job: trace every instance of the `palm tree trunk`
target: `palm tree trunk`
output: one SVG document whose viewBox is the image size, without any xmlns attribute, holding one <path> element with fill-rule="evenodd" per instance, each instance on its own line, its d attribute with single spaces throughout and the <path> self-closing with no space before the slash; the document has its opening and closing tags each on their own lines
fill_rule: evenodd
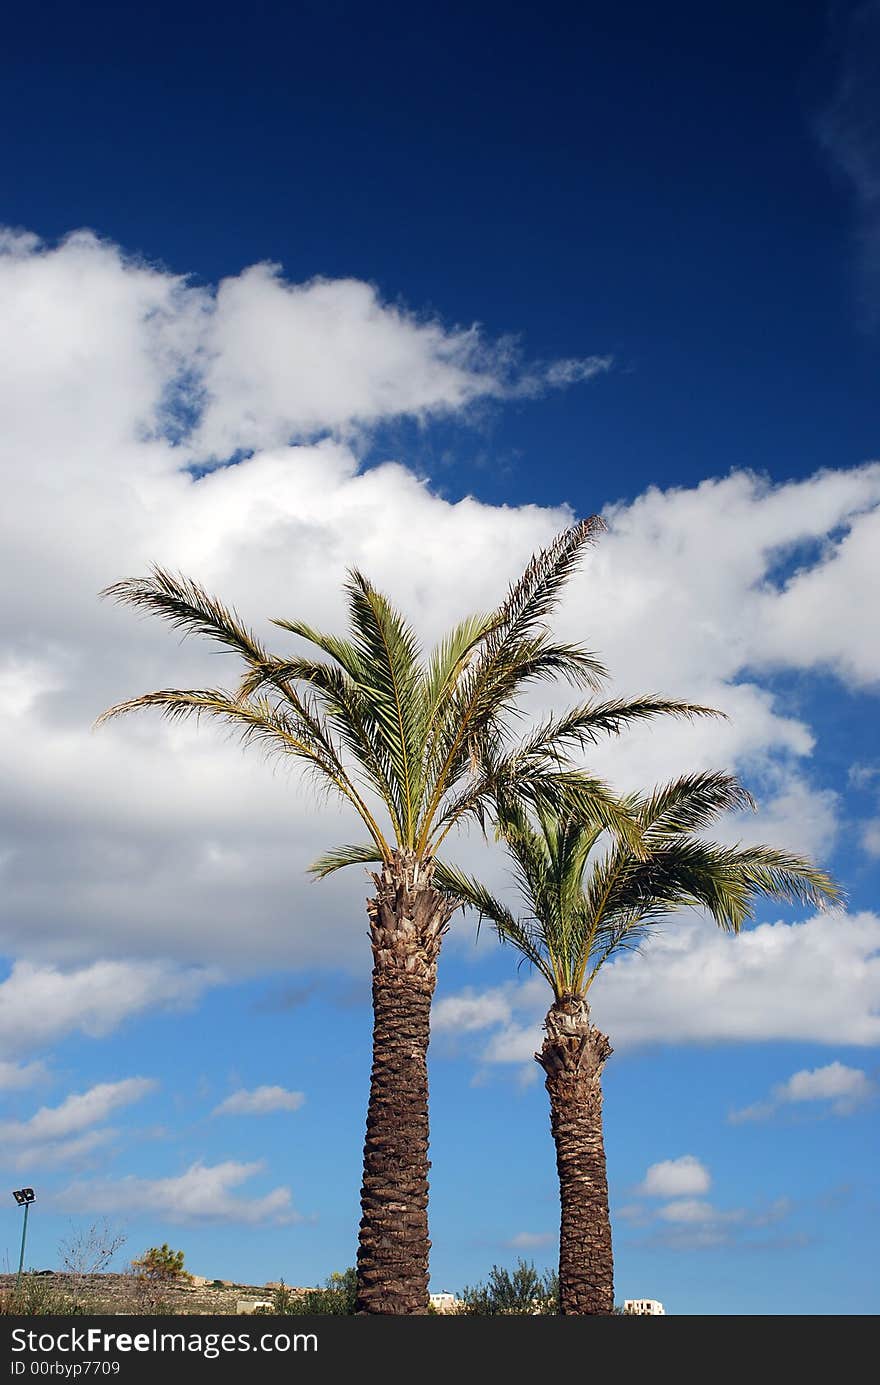
<svg viewBox="0 0 880 1385">
<path fill-rule="evenodd" d="M 560 1312 L 564 1314 L 613 1314 L 613 1260 L 602 1117 L 601 1072 L 612 1049 L 607 1037 L 590 1023 L 589 1007 L 582 996 L 567 996 L 554 1003 L 545 1020 L 546 1037 L 536 1059 L 544 1069 L 551 1108 L 551 1129 L 556 1148 L 561 1200 L 560 1261 Z"/>
<path fill-rule="evenodd" d="M 378 892 L 367 904 L 374 961 L 372 988 L 374 1021 L 372 1073 L 367 1117 L 357 1274 L 356 1312 L 398 1315 L 427 1313 L 428 1307 L 428 1097 L 427 1062 L 431 1005 L 442 938 L 457 903 L 432 886 L 433 863 L 419 860 L 414 853 L 396 852 L 393 862 L 373 876 Z"/>
</svg>

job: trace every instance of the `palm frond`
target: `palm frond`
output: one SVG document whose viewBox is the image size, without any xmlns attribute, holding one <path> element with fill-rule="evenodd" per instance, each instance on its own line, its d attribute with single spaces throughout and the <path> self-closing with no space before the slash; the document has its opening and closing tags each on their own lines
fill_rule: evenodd
<svg viewBox="0 0 880 1385">
<path fill-rule="evenodd" d="M 840 905 L 845 899 L 844 891 L 830 876 L 807 858 L 763 845 L 736 847 L 731 853 L 731 870 L 736 872 L 754 894 L 773 899 L 825 909 Z"/>
<path fill-rule="evenodd" d="M 475 911 L 480 921 L 487 920 L 492 923 L 500 940 L 511 944 L 553 985 L 553 975 L 542 947 L 539 930 L 529 926 L 528 922 L 515 917 L 506 906 L 483 885 L 457 868 L 437 858 L 434 868 L 434 883 L 442 890 L 458 899 L 461 904 Z"/>
<path fill-rule="evenodd" d="M 206 592 L 200 584 L 181 575 L 176 575 L 156 566 L 148 577 L 123 579 L 105 588 L 100 595 L 162 617 L 186 635 L 199 634 L 237 652 L 249 662 L 261 662 L 268 657 L 259 640 L 243 623 L 237 612 Z"/>
<path fill-rule="evenodd" d="M 724 813 L 756 810 L 755 800 L 735 776 L 721 771 L 707 771 L 684 775 L 655 789 L 651 794 L 639 800 L 637 810 L 639 818 L 652 840 L 662 838 L 665 834 L 702 830 Z"/>
<path fill-rule="evenodd" d="M 364 669 L 359 651 L 350 640 L 320 631 L 303 621 L 292 621 L 280 618 L 274 618 L 272 624 L 313 644 L 337 663 L 357 682 L 362 677 Z"/>
<path fill-rule="evenodd" d="M 404 846 L 415 846 L 415 829 L 422 793 L 424 714 L 420 648 L 414 632 L 387 600 L 357 570 L 351 570 L 346 586 L 353 639 L 363 669 L 359 684 L 372 713 L 376 734 L 383 744 L 396 783 Z"/>
<path fill-rule="evenodd" d="M 576 523 L 558 534 L 554 540 L 532 558 L 520 578 L 512 584 L 498 612 L 497 628 L 492 638 L 499 644 L 511 638 L 520 638 L 551 613 L 560 599 L 563 588 L 577 569 L 588 547 L 606 527 L 600 516 L 594 515 Z"/>
<path fill-rule="evenodd" d="M 523 745 L 523 753 L 551 752 L 560 754 L 572 745 L 582 747 L 597 742 L 601 737 L 619 734 L 625 726 L 659 716 L 671 716 L 682 719 L 691 719 L 703 716 L 725 716 L 712 708 L 651 695 L 646 695 L 631 699 L 619 699 L 581 704 L 560 715 L 549 718 L 535 729 Z"/>
<path fill-rule="evenodd" d="M 220 721 L 237 733 L 243 744 L 257 744 L 268 753 L 300 759 L 319 775 L 320 779 L 353 805 L 387 860 L 390 850 L 372 813 L 352 782 L 329 738 L 315 719 L 305 719 L 264 699 L 240 702 L 221 689 L 193 690 L 164 689 L 141 695 L 112 706 L 97 719 L 96 726 L 133 711 L 155 708 L 170 722 L 209 716 Z"/>
<path fill-rule="evenodd" d="M 517 712 L 517 697 L 528 682 L 562 673 L 595 688 L 604 676 L 604 670 L 589 652 L 578 647 L 551 642 L 541 622 L 551 612 L 588 546 L 605 525 L 595 516 L 561 533 L 547 548 L 533 557 L 519 581 L 512 585 L 504 602 L 489 620 L 484 638 L 479 643 L 474 661 L 449 689 L 446 699 L 438 705 L 432 724 L 432 738 L 426 773 L 426 803 L 419 829 L 418 848 L 426 850 L 442 800 L 468 768 L 484 759 L 486 738 L 492 739 Z"/>
<path fill-rule="evenodd" d="M 308 873 L 314 876 L 318 879 L 322 879 L 338 870 L 356 864 L 369 864 L 381 862 L 383 858 L 374 843 L 356 845 L 343 845 L 320 856 L 308 868 Z"/>
</svg>

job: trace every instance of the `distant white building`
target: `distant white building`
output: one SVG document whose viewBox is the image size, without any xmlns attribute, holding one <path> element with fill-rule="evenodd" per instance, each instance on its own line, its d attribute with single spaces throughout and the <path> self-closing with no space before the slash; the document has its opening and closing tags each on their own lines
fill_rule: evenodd
<svg viewBox="0 0 880 1385">
<path fill-rule="evenodd" d="M 454 1294 L 447 1292 L 430 1293 L 430 1302 L 432 1307 L 439 1313 L 447 1313 L 454 1312 L 458 1305 L 458 1301 Z"/>
<path fill-rule="evenodd" d="M 630 1315 L 665 1315 L 665 1308 L 661 1302 L 649 1299 L 629 1299 L 624 1302 L 624 1313 Z"/>
</svg>

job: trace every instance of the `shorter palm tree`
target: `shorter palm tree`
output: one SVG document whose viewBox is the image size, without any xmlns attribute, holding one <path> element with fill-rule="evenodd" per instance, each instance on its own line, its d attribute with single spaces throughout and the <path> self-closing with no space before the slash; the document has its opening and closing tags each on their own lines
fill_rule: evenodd
<svg viewBox="0 0 880 1385">
<path fill-rule="evenodd" d="M 536 1059 L 545 1071 L 561 1196 L 560 1311 L 564 1314 L 611 1314 L 613 1310 L 613 1261 L 603 1132 L 601 1074 L 612 1049 L 608 1038 L 591 1021 L 588 993 L 605 962 L 623 950 L 635 947 L 662 918 L 689 906 L 705 909 L 722 929 L 737 932 L 751 917 L 755 900 L 761 897 L 825 906 L 840 899 L 840 890 L 828 876 L 804 858 L 766 846 L 724 846 L 697 835 L 723 813 L 755 805 L 736 777 L 712 771 L 682 777 L 646 795 L 623 800 L 643 829 L 639 856 L 621 840 L 605 851 L 595 851 L 604 831 L 598 823 L 539 813 L 536 824 L 521 806 L 503 805 L 499 812 L 499 832 L 505 839 L 526 914 L 517 918 L 485 886 L 453 867 L 437 863 L 435 881 L 494 925 L 501 940 L 512 944 L 548 981 L 554 997 L 544 1023 L 545 1037 Z"/>
</svg>

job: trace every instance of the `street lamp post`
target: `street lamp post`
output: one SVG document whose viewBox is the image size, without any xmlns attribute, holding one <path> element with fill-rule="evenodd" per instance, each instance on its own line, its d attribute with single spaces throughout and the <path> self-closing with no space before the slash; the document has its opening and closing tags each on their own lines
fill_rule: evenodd
<svg viewBox="0 0 880 1385">
<path fill-rule="evenodd" d="M 35 1194 L 33 1188 L 25 1188 L 13 1191 L 13 1195 L 18 1205 L 24 1206 L 24 1214 L 20 1258 L 16 1283 L 18 1286 L 22 1274 L 24 1262 L 29 1206 L 35 1201 Z"/>
</svg>

